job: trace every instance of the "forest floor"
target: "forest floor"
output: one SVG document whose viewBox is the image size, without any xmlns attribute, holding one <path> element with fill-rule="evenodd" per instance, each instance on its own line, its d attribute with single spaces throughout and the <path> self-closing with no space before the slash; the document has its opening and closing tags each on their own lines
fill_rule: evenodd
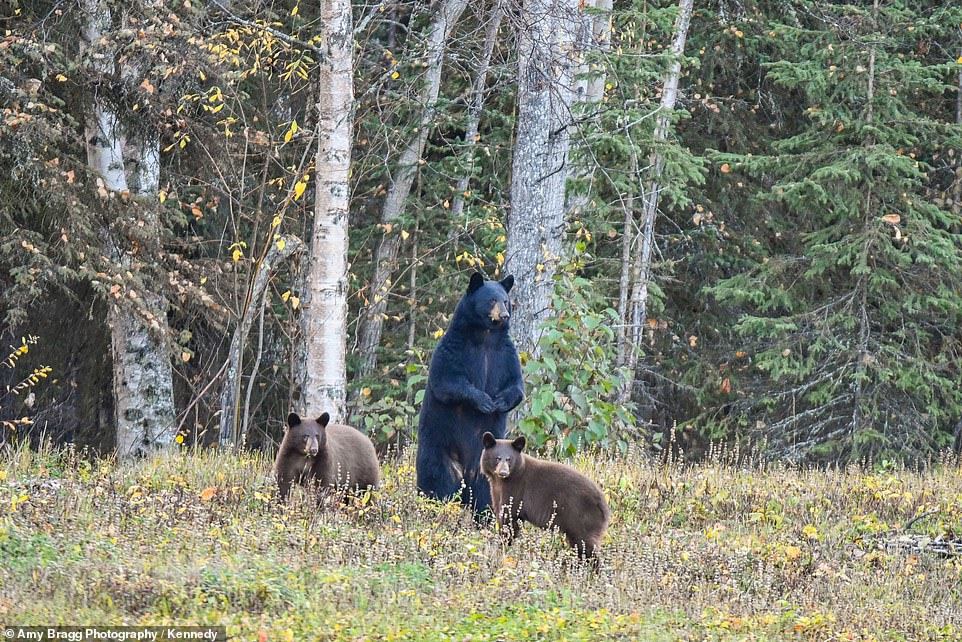
<svg viewBox="0 0 962 642">
<path fill-rule="evenodd" d="M 234 455 L 208 451 L 122 465 L 103 460 L 87 461 L 69 451 L 33 452 L 23 449 L 0 457 L 0 623 L 26 625 L 186 624 L 225 625 L 232 640 L 455 640 L 962 640 L 962 555 L 941 555 L 923 546 L 962 536 L 962 471 L 949 460 L 928 470 L 822 470 L 726 463 L 723 455 L 704 463 L 660 465 L 639 454 L 577 457 L 572 463 L 602 484 L 614 513 L 596 574 L 574 561 L 557 534 L 526 527 L 520 539 L 505 551 L 492 527 L 479 529 L 461 509 L 415 497 L 413 465 L 408 457 L 384 465 L 385 485 L 369 504 L 319 511 L 299 492 L 286 508 L 276 505 L 269 461 L 261 455 Z M 899 537 L 922 550 L 891 546 Z"/>
</svg>

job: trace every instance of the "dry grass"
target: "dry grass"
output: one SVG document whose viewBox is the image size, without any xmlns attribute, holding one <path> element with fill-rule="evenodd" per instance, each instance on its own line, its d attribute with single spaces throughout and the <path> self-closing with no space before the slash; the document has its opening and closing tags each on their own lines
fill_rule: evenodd
<svg viewBox="0 0 962 642">
<path fill-rule="evenodd" d="M 15 624 L 224 624 L 240 640 L 962 640 L 962 557 L 880 547 L 917 515 L 908 532 L 933 538 L 962 537 L 962 473 L 947 461 L 927 472 L 845 470 L 823 471 L 724 464 L 719 456 L 703 464 L 660 466 L 637 454 L 620 457 L 580 457 L 573 463 L 603 485 L 615 515 L 597 575 L 574 562 L 559 536 L 528 528 L 507 552 L 491 528 L 479 529 L 454 505 L 441 505 L 415 497 L 411 461 L 385 465 L 385 486 L 372 504 L 318 512 L 299 493 L 288 508 L 275 506 L 269 460 L 258 455 L 186 454 L 130 465 L 83 461 L 68 451 L 37 453 L 19 450 L 0 462 L 0 622 Z"/>
</svg>

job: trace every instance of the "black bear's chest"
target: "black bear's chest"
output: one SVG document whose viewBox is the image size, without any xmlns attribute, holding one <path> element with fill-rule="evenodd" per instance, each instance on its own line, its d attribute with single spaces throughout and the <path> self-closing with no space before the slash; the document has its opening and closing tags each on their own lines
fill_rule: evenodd
<svg viewBox="0 0 962 642">
<path fill-rule="evenodd" d="M 495 393 L 499 391 L 502 385 L 502 379 L 504 375 L 504 369 L 501 365 L 502 359 L 498 346 L 481 344 L 472 346 L 466 362 L 468 378 L 475 387 L 490 393 Z"/>
</svg>

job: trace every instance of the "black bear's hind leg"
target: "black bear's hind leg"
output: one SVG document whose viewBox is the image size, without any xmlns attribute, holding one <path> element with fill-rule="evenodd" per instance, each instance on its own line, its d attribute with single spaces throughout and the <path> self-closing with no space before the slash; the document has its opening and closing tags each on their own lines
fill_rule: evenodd
<svg viewBox="0 0 962 642">
<path fill-rule="evenodd" d="M 462 480 L 458 474 L 458 467 L 448 454 L 437 449 L 419 448 L 416 465 L 417 471 L 417 484 L 418 490 L 430 498 L 443 501 L 447 501 L 458 495 L 462 487 Z"/>
</svg>

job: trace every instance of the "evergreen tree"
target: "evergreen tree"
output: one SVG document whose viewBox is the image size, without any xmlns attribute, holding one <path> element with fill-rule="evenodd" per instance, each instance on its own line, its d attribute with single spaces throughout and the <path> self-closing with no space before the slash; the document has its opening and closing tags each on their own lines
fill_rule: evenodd
<svg viewBox="0 0 962 642">
<path fill-rule="evenodd" d="M 710 288 L 720 302 L 744 311 L 736 325 L 755 368 L 741 378 L 744 393 L 730 418 L 773 439 L 779 453 L 789 457 L 922 455 L 947 444 L 949 427 L 962 411 L 962 394 L 957 385 L 962 360 L 957 329 L 962 311 L 962 254 L 957 220 L 933 201 L 929 174 L 932 159 L 944 145 L 958 148 L 959 128 L 930 106 L 944 103 L 958 69 L 954 57 L 930 58 L 931 42 L 947 44 L 958 21 L 955 10 L 897 1 L 840 5 L 805 0 L 792 6 L 790 23 L 774 24 L 769 30 L 782 58 L 767 65 L 769 79 L 792 93 L 805 106 L 804 119 L 773 142 L 765 154 L 718 154 L 719 170 L 734 179 L 742 173 L 758 181 L 751 187 L 770 207 L 768 247 L 754 266 Z"/>
</svg>

